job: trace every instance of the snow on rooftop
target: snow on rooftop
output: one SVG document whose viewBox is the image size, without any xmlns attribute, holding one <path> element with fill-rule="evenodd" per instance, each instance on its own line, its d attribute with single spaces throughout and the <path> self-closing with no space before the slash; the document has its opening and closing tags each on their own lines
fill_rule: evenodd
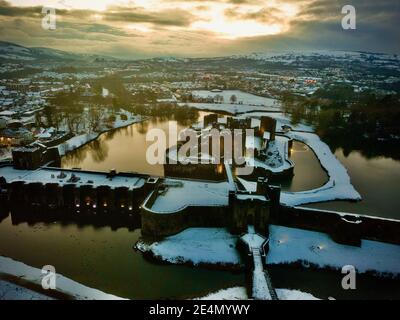
<svg viewBox="0 0 400 320">
<path fill-rule="evenodd" d="M 255 193 L 257 190 L 257 182 L 249 181 L 239 177 L 237 177 L 237 179 L 243 186 L 247 192 Z"/>
<path fill-rule="evenodd" d="M 145 179 L 141 177 L 129 177 L 117 176 L 111 179 L 107 178 L 107 173 L 86 172 L 82 172 L 74 170 L 61 170 L 59 171 L 51 169 L 42 168 L 37 170 L 17 170 L 10 166 L 0 167 L 0 176 L 4 176 L 8 183 L 15 181 L 21 181 L 23 180 L 28 183 L 40 182 L 44 184 L 49 183 L 58 183 L 59 185 L 72 184 L 73 182 L 69 181 L 73 175 L 80 180 L 75 183 L 77 186 L 84 185 L 91 185 L 95 187 L 107 185 L 113 188 L 122 187 L 127 187 L 133 189 L 142 187 L 145 183 Z M 62 178 L 60 175 L 61 171 L 65 173 L 66 177 Z"/>
<path fill-rule="evenodd" d="M 356 247 L 339 244 L 333 241 L 328 235 L 323 233 L 279 226 L 271 225 L 269 229 L 270 231 L 270 249 L 266 259 L 268 264 L 287 264 L 299 262 L 315 265 L 320 268 L 333 268 L 341 270 L 344 265 L 353 265 L 359 273 L 364 273 L 369 271 L 378 273 L 381 275 L 390 274 L 396 276 L 400 276 L 400 246 L 392 244 L 366 240 L 362 240 L 361 247 Z"/>
</svg>

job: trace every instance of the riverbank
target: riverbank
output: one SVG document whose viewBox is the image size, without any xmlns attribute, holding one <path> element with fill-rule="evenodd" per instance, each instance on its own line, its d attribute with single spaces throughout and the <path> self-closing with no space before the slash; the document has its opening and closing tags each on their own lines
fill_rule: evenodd
<svg viewBox="0 0 400 320">
<path fill-rule="evenodd" d="M 33 291 L 32 289 L 39 286 L 41 287 L 43 277 L 42 270 L 29 266 L 25 264 L 6 257 L 0 256 L 0 279 L 7 279 L 18 278 L 26 283 L 26 286 L 24 286 L 4 280 L 0 281 L 0 292 L 12 294 L 12 290 L 18 292 L 17 296 L 19 297 L 28 299 L 33 298 L 41 299 L 51 297 L 51 295 Z M 56 278 L 56 292 L 64 295 L 76 300 L 124 300 L 122 298 L 102 292 L 102 291 L 85 286 L 75 281 L 65 277 L 57 273 Z"/>
<path fill-rule="evenodd" d="M 270 239 L 269 251 L 265 262 L 270 265 L 294 265 L 322 270 L 333 270 L 340 271 L 344 265 L 353 265 L 359 274 L 365 274 L 380 278 L 400 278 L 400 246 L 376 241 L 362 240 L 360 248 L 336 243 L 328 235 L 318 232 L 272 225 L 269 227 Z M 233 266 L 241 267 L 242 263 L 236 247 L 238 236 L 232 235 L 224 228 L 190 228 L 178 234 L 168 237 L 161 241 L 150 244 L 144 243 L 141 239 L 135 246 L 142 252 L 151 253 L 154 258 L 173 264 L 190 264 L 194 266 L 205 265 L 227 266 L 227 270 L 231 270 Z"/>
<path fill-rule="evenodd" d="M 291 138 L 305 144 L 315 153 L 322 167 L 327 173 L 329 177 L 329 181 L 322 187 L 302 192 L 282 192 L 281 197 L 281 203 L 290 206 L 295 206 L 305 204 L 330 201 L 335 200 L 347 200 L 358 201 L 362 200 L 361 196 L 355 189 L 351 183 L 350 177 L 346 169 L 330 150 L 329 146 L 324 143 L 315 133 L 291 131 L 285 134 Z"/>
<path fill-rule="evenodd" d="M 73 151 L 97 139 L 101 135 L 107 132 L 122 128 L 127 127 L 133 124 L 148 120 L 148 118 L 140 115 L 133 115 L 128 112 L 124 112 L 127 117 L 127 120 L 122 120 L 121 117 L 116 120 L 111 128 L 103 128 L 103 129 L 93 133 L 89 133 L 78 135 L 70 139 L 63 143 L 58 146 L 60 156 L 64 156 L 68 153 Z"/>
</svg>

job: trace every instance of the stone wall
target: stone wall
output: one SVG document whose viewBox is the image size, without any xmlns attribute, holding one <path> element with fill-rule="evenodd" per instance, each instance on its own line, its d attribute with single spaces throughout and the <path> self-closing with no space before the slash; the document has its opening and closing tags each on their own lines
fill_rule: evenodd
<svg viewBox="0 0 400 320">
<path fill-rule="evenodd" d="M 143 207 L 141 211 L 142 231 L 142 235 L 153 238 L 160 238 L 176 234 L 188 228 L 195 227 L 228 227 L 231 223 L 231 211 L 229 207 L 188 207 L 182 211 L 175 213 L 162 214 L 153 212 Z"/>
<path fill-rule="evenodd" d="M 350 214 L 345 214 L 331 211 L 317 210 L 299 207 L 294 207 L 280 206 L 280 209 L 271 215 L 270 223 L 290 227 L 305 229 L 329 234 L 336 242 L 351 245 L 361 245 L 361 239 L 373 240 L 397 244 L 400 244 L 400 221 L 386 219 L 375 217 Z"/>
</svg>

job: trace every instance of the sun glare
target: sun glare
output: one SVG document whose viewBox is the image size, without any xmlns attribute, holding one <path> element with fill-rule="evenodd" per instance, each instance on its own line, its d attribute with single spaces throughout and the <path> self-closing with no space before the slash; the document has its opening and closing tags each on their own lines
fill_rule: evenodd
<svg viewBox="0 0 400 320">
<path fill-rule="evenodd" d="M 192 24 L 192 28 L 196 30 L 204 30 L 209 31 L 215 33 L 218 37 L 233 40 L 238 38 L 247 37 L 252 37 L 277 34 L 283 31 L 283 26 L 276 24 L 270 25 L 266 25 L 251 21 L 237 21 L 229 22 L 231 21 L 218 20 L 220 21 L 201 22 L 197 22 Z"/>
</svg>

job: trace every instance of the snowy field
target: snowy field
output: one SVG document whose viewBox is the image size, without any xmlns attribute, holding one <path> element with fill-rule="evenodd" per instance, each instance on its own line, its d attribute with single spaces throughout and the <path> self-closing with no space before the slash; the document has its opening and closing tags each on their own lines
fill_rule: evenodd
<svg viewBox="0 0 400 320">
<path fill-rule="evenodd" d="M 160 242 L 156 242 L 150 245 L 139 242 L 136 247 L 141 251 L 151 251 L 153 255 L 165 261 L 176 264 L 183 263 L 190 263 L 194 265 L 205 264 L 215 264 L 238 265 L 240 262 L 240 257 L 236 248 L 237 236 L 233 236 L 225 228 L 190 228 L 176 235 L 167 238 Z"/>
<path fill-rule="evenodd" d="M 232 287 L 234 288 L 225 289 L 212 293 L 211 293 L 206 296 L 197 299 L 202 300 L 248 300 L 249 298 L 245 287 Z M 319 300 L 319 299 L 308 293 L 296 290 L 282 289 L 276 289 L 279 300 Z"/>
<path fill-rule="evenodd" d="M 217 96 L 222 96 L 224 104 L 229 104 L 233 95 L 237 97 L 236 104 L 252 106 L 257 106 L 272 107 L 279 108 L 277 100 L 269 98 L 258 96 L 238 90 L 224 90 L 221 92 L 214 92 L 206 90 L 196 90 L 192 91 L 192 95 L 196 97 L 203 98 L 210 98 L 208 97 L 214 98 Z"/>
<path fill-rule="evenodd" d="M 76 300 L 122 300 L 122 298 L 102 292 L 96 289 L 90 288 L 72 280 L 61 275 L 57 274 L 56 277 L 56 283 L 57 291 L 73 296 Z M 21 262 L 15 261 L 9 258 L 0 256 L 0 273 L 17 277 L 37 285 L 41 285 L 43 277 L 42 270 L 29 266 Z M 8 282 L 0 282 L 0 291 L 5 290 L 9 290 Z M 24 292 L 27 294 L 31 294 L 31 292 Z"/>
<path fill-rule="evenodd" d="M 274 107 L 272 106 L 268 107 L 264 106 L 255 106 L 235 104 L 225 103 L 218 104 L 216 103 L 179 103 L 178 106 L 186 106 L 197 109 L 202 110 L 209 110 L 217 112 L 225 112 L 229 113 L 233 115 L 241 113 L 246 113 L 254 111 L 268 112 L 269 111 L 275 111 L 279 110 L 278 107 Z"/>
<path fill-rule="evenodd" d="M 359 273 L 372 272 L 377 273 L 382 276 L 400 276 L 400 246 L 386 243 L 366 240 L 362 240 L 361 247 L 348 246 L 336 243 L 326 234 L 317 232 L 272 225 L 270 228 L 270 249 L 267 259 L 267 264 L 288 264 L 300 262 L 306 265 L 312 264 L 320 268 L 331 268 L 341 270 L 344 265 L 353 265 Z"/>
<path fill-rule="evenodd" d="M 351 183 L 350 178 L 346 169 L 330 150 L 329 146 L 324 143 L 315 133 L 295 132 L 291 131 L 287 135 L 294 139 L 302 142 L 309 146 L 314 151 L 322 166 L 327 172 L 329 176 L 329 180 L 325 185 L 320 188 L 302 192 L 282 192 L 281 197 L 281 203 L 291 206 L 295 206 L 308 203 L 322 202 L 334 200 L 361 200 L 361 196 L 355 189 Z"/>
</svg>

